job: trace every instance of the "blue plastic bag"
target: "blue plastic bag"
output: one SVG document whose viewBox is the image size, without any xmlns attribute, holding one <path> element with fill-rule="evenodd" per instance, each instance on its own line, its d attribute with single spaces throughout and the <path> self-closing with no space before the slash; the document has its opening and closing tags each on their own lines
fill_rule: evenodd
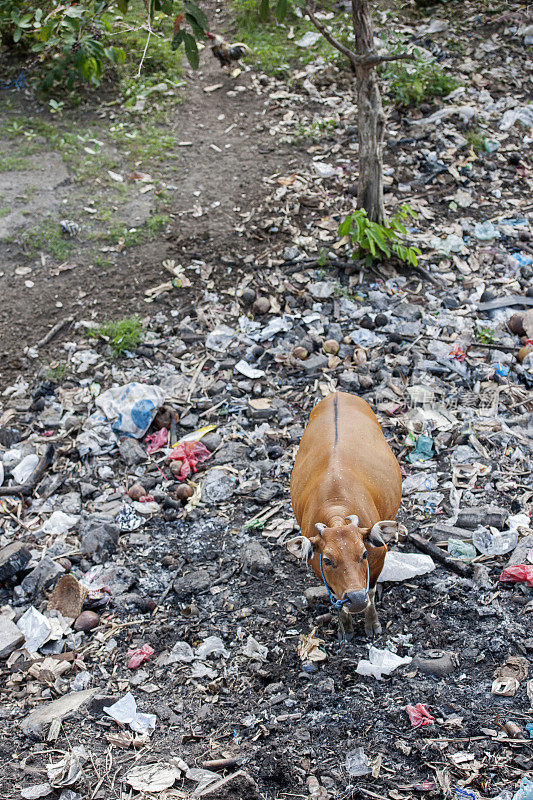
<svg viewBox="0 0 533 800">
<path fill-rule="evenodd" d="M 524 777 L 521 782 L 518 791 L 513 795 L 513 800 L 533 800 L 533 781 L 530 781 L 528 778 Z"/>
</svg>

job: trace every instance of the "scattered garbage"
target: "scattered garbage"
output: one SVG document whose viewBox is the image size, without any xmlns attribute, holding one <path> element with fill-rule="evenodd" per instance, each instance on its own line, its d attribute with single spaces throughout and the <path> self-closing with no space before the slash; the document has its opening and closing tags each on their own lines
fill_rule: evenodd
<svg viewBox="0 0 533 800">
<path fill-rule="evenodd" d="M 136 701 L 131 693 L 127 691 L 127 694 L 115 703 L 110 706 L 104 706 L 103 709 L 106 714 L 122 725 L 128 725 L 134 731 L 138 733 L 148 733 L 155 729 L 157 718 L 155 715 L 138 712 Z"/>
<path fill-rule="evenodd" d="M 359 777 L 371 773 L 371 769 L 369 765 L 369 760 L 362 747 L 357 747 L 346 754 L 345 763 L 345 768 L 348 774 L 354 777 Z"/>
<path fill-rule="evenodd" d="M 380 650 L 370 645 L 368 659 L 361 659 L 358 663 L 355 670 L 358 674 L 366 676 L 371 675 L 379 680 L 385 675 L 389 675 L 397 668 L 411 663 L 412 657 L 401 657 L 389 650 Z"/>
<path fill-rule="evenodd" d="M 422 704 L 418 703 L 414 706 L 407 704 L 406 708 L 412 727 L 417 728 L 432 724 L 434 724 L 436 720 Z"/>
<path fill-rule="evenodd" d="M 390 581 L 392 582 L 409 580 L 417 576 L 427 574 L 435 569 L 435 564 L 433 560 L 430 556 L 416 553 L 406 553 L 393 550 L 388 550 L 385 557 L 384 567 L 378 579 L 379 583 Z"/>
</svg>

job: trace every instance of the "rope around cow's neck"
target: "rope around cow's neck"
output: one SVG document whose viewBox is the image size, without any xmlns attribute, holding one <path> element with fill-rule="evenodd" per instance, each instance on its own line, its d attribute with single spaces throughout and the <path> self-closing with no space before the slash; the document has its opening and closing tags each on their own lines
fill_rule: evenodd
<svg viewBox="0 0 533 800">
<path fill-rule="evenodd" d="M 350 602 L 349 598 L 342 600 L 336 599 L 334 594 L 330 588 L 324 575 L 322 554 L 320 554 L 320 570 L 323 582 L 326 588 L 330 602 L 333 608 L 337 613 L 340 627 L 342 631 L 342 637 L 341 641 L 343 645 L 346 640 L 345 631 L 340 614 L 343 607 L 346 603 Z M 365 558 L 367 575 L 365 593 L 367 597 L 369 590 L 370 577 L 368 555 L 365 553 L 363 557 Z"/>
<path fill-rule="evenodd" d="M 336 612 L 340 612 L 345 604 L 350 602 L 349 598 L 342 600 L 337 600 L 334 595 L 329 586 L 324 575 L 322 554 L 320 554 L 320 570 L 323 582 L 326 588 L 330 602 Z M 365 552 L 364 558 L 366 559 L 366 565 L 367 575 L 365 592 L 365 596 L 368 595 L 370 578 L 368 557 Z"/>
</svg>

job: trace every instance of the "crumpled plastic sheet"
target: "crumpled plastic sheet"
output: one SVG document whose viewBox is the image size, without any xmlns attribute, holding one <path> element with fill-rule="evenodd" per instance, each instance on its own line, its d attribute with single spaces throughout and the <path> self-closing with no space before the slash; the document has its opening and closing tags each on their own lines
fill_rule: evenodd
<svg viewBox="0 0 533 800">
<path fill-rule="evenodd" d="M 183 463 L 179 473 L 176 477 L 180 481 L 185 481 L 191 472 L 196 474 L 197 468 L 197 464 L 205 461 L 211 457 L 211 453 L 202 443 L 198 442 L 183 442 L 178 445 L 169 456 L 169 461 L 177 460 L 181 460 Z"/>
<path fill-rule="evenodd" d="M 150 645 L 146 644 L 139 648 L 128 652 L 128 656 L 129 660 L 127 665 L 129 669 L 137 669 L 141 664 L 150 659 L 155 651 Z"/>
<path fill-rule="evenodd" d="M 413 728 L 416 728 L 435 723 L 435 719 L 421 703 L 417 703 L 416 706 L 408 705 L 405 707 Z"/>
<path fill-rule="evenodd" d="M 410 579 L 416 576 L 425 574 L 435 569 L 435 564 L 432 558 L 428 555 L 412 553 L 405 553 L 394 550 L 388 550 L 386 554 L 383 569 L 378 578 L 378 582 L 394 581 L 402 581 Z"/>
<path fill-rule="evenodd" d="M 121 531 L 126 531 L 130 532 L 136 530 L 144 524 L 147 521 L 135 511 L 130 504 L 125 503 L 115 518 L 116 523 L 119 525 Z"/>
<path fill-rule="evenodd" d="M 513 796 L 513 800 L 533 800 L 533 781 L 529 780 L 527 777 L 523 777 L 521 781 L 520 786 L 518 790 Z"/>
<path fill-rule="evenodd" d="M 389 650 L 385 649 L 380 649 L 370 646 L 368 659 L 361 659 L 356 666 L 356 673 L 365 676 L 371 675 L 379 680 L 385 675 L 389 675 L 397 668 L 411 663 L 412 657 L 401 657 Z"/>
<path fill-rule="evenodd" d="M 104 706 L 103 711 L 120 724 L 129 726 L 133 731 L 139 733 L 148 732 L 155 729 L 157 719 L 155 715 L 138 712 L 135 699 L 129 691 L 125 696 L 110 706 Z"/>
<path fill-rule="evenodd" d="M 518 564 L 518 565 L 508 567 L 503 570 L 499 578 L 500 582 L 526 582 L 529 586 L 533 587 L 533 565 Z"/>
<path fill-rule="evenodd" d="M 21 617 L 18 622 L 17 626 L 25 636 L 25 647 L 31 653 L 35 653 L 48 639 L 52 631 L 52 627 L 48 619 L 35 608 L 32 605 Z"/>
<path fill-rule="evenodd" d="M 105 391 L 95 399 L 95 403 L 102 411 L 109 422 L 113 431 L 116 435 L 140 438 L 146 433 L 158 410 L 163 404 L 165 400 L 165 394 L 159 386 L 132 382 L 121 386 L 113 387 Z"/>
<path fill-rule="evenodd" d="M 414 450 L 407 456 L 407 460 L 413 463 L 419 461 L 424 461 L 429 460 L 434 456 L 433 446 L 433 442 L 430 436 L 423 434 L 418 436 Z"/>
<path fill-rule="evenodd" d="M 148 454 L 152 454 L 166 447 L 168 442 L 168 429 L 164 427 L 159 430 L 149 435 L 144 439 L 144 443 L 146 446 L 146 451 Z"/>
</svg>

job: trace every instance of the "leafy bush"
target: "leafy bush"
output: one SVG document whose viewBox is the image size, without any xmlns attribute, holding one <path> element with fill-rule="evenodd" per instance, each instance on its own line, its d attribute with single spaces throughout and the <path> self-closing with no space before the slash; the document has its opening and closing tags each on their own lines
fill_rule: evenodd
<svg viewBox="0 0 533 800">
<path fill-rule="evenodd" d="M 79 78 L 91 85 L 99 86 L 106 64 L 123 65 L 126 58 L 125 50 L 116 44 L 116 35 L 125 31 L 123 19 L 128 12 L 131 0 L 117 0 L 116 8 L 107 0 L 66 0 L 47 0 L 41 3 L 24 0 L 0 0 L 0 26 L 3 42 L 8 46 L 36 53 L 46 67 L 42 88 L 49 89 L 58 83 L 65 84 L 70 90 Z M 195 38 L 204 38 L 208 18 L 192 2 L 184 2 L 184 13 L 175 18 L 172 49 L 176 49 L 183 41 L 188 59 L 193 67 L 198 67 L 198 50 Z M 144 43 L 138 42 L 139 58 L 142 64 L 153 30 L 152 22 L 155 15 L 173 16 L 174 0 L 146 0 L 144 14 L 147 18 L 149 30 L 144 36 Z M 189 25 L 193 34 L 181 27 L 182 21 Z"/>
<path fill-rule="evenodd" d="M 415 219 L 416 215 L 408 205 L 403 205 L 397 213 L 384 225 L 370 221 L 365 209 L 359 209 L 348 215 L 339 226 L 338 233 L 341 237 L 348 236 L 354 248 L 353 257 L 358 258 L 365 256 L 368 266 L 375 260 L 383 260 L 384 257 L 389 258 L 394 254 L 397 258 L 416 267 L 418 257 L 421 251 L 416 247 L 407 245 L 404 238 L 408 233 L 403 223 L 410 217 Z"/>
<path fill-rule="evenodd" d="M 448 94 L 459 86 L 459 82 L 452 76 L 446 73 L 436 62 L 419 58 L 410 65 L 400 61 L 392 63 L 384 69 L 383 76 L 390 80 L 388 93 L 396 104 L 404 107 L 421 104 L 421 102 L 444 96 Z"/>
<path fill-rule="evenodd" d="M 140 344 L 142 333 L 142 323 L 137 317 L 133 316 L 105 323 L 93 330 L 88 331 L 89 338 L 102 337 L 107 341 L 116 356 L 122 356 L 128 351 L 133 351 Z"/>
</svg>

